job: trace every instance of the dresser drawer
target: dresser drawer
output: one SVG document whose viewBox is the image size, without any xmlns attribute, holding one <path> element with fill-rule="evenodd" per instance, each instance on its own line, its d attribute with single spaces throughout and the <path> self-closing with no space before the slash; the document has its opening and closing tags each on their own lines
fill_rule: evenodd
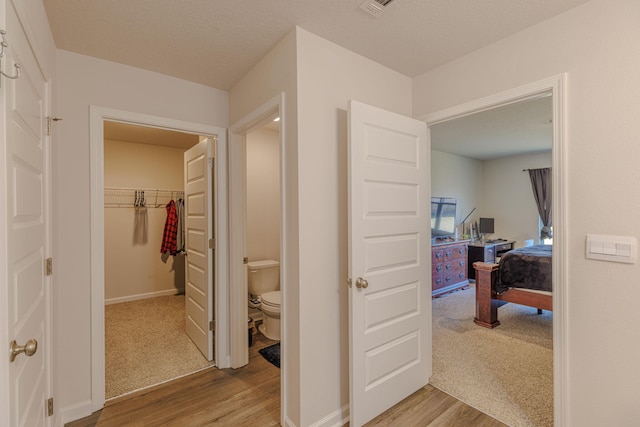
<svg viewBox="0 0 640 427">
<path fill-rule="evenodd" d="M 467 245 L 453 245 L 444 249 L 443 248 L 444 256 L 445 260 L 455 259 L 466 258 L 467 254 Z"/>
</svg>

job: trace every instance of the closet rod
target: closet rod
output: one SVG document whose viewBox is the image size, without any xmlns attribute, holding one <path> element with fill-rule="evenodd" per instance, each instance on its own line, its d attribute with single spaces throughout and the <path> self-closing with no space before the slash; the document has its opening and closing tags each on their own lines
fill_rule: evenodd
<svg viewBox="0 0 640 427">
<path fill-rule="evenodd" d="M 124 188 L 104 187 L 104 207 L 135 207 L 142 206 L 150 208 L 157 208 L 164 207 L 171 200 L 184 198 L 184 191 L 175 189 L 152 189 L 130 188 Z"/>
</svg>

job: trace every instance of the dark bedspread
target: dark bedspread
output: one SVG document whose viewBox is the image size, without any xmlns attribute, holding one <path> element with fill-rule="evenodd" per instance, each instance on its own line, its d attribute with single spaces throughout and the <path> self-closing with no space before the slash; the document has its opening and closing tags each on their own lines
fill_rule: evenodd
<svg viewBox="0 0 640 427">
<path fill-rule="evenodd" d="M 499 294 L 511 287 L 516 288 L 522 288 L 547 291 L 552 291 L 552 245 L 534 245 L 515 249 L 504 254 L 501 259 L 496 285 L 496 292 Z"/>
</svg>

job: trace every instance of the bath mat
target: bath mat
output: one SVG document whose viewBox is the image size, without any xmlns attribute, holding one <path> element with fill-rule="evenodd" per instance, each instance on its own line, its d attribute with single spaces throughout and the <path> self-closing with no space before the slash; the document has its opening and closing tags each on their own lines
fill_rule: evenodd
<svg viewBox="0 0 640 427">
<path fill-rule="evenodd" d="M 268 362 L 272 363 L 276 367 L 280 368 L 280 343 L 279 343 L 263 348 L 259 350 L 259 354 L 265 358 Z"/>
</svg>

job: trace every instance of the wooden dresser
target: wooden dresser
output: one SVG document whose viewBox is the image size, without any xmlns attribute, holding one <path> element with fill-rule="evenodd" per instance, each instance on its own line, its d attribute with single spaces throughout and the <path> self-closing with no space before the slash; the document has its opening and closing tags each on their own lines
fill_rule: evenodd
<svg viewBox="0 0 640 427">
<path fill-rule="evenodd" d="M 467 287 L 469 283 L 467 266 L 468 260 L 468 241 L 464 240 L 458 240 L 449 242 L 435 243 L 432 247 L 432 295 L 433 297 L 462 288 Z"/>
</svg>

